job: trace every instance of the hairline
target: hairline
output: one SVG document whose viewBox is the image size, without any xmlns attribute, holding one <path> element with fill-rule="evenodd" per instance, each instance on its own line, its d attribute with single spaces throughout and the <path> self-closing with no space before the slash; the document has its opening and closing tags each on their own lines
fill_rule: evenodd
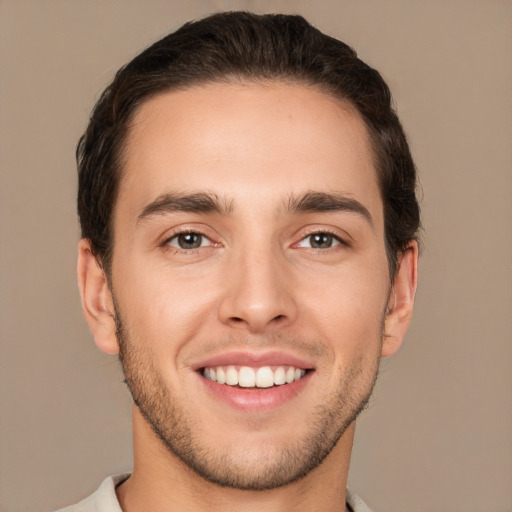
<svg viewBox="0 0 512 512">
<path fill-rule="evenodd" d="M 171 93 L 206 88 L 217 85 L 253 85 L 268 86 L 281 85 L 301 87 L 322 93 L 336 101 L 341 108 L 347 112 L 354 114 L 362 121 L 366 130 L 371 157 L 383 210 L 384 220 L 384 241 L 388 264 L 390 281 L 393 280 L 396 270 L 396 261 L 400 253 L 400 249 L 393 250 L 389 247 L 386 223 L 386 208 L 383 191 L 381 162 L 378 153 L 378 132 L 366 118 L 354 102 L 349 98 L 344 96 L 342 91 L 337 93 L 334 88 L 325 83 L 309 81 L 291 73 L 277 73 L 273 76 L 260 76 L 256 74 L 244 73 L 225 73 L 213 78 L 203 78 L 197 77 L 187 83 L 164 86 L 141 97 L 126 118 L 120 124 L 121 133 L 115 148 L 114 169 L 116 180 L 109 223 L 107 227 L 109 235 L 109 244 L 103 255 L 97 255 L 96 259 L 107 275 L 108 279 L 111 279 L 115 238 L 115 219 L 120 189 L 129 154 L 128 145 L 136 117 L 147 103 L 158 97 Z"/>
</svg>

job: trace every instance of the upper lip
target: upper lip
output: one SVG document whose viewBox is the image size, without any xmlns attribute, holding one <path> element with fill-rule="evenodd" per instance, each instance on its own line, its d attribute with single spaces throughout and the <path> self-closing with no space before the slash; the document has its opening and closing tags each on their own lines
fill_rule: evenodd
<svg viewBox="0 0 512 512">
<path fill-rule="evenodd" d="M 206 358 L 191 366 L 196 371 L 206 367 L 227 366 L 229 365 L 259 367 L 266 366 L 292 366 L 296 368 L 308 370 L 314 369 L 314 365 L 309 361 L 295 355 L 280 351 L 253 352 L 240 350 L 225 352 Z"/>
</svg>

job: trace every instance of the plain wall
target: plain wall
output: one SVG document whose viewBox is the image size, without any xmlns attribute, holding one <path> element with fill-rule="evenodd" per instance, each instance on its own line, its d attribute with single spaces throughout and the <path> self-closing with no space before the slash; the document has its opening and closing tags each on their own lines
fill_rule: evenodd
<svg viewBox="0 0 512 512">
<path fill-rule="evenodd" d="M 325 31 L 353 45 L 363 59 L 380 70 L 391 87 L 419 169 L 424 197 L 422 204 L 425 239 L 416 312 L 410 333 L 398 356 L 384 362 L 374 398 L 359 420 L 349 483 L 379 512 L 503 512 L 512 510 L 512 235 L 512 2 L 505 0 L 254 1 L 6 0 L 0 1 L 0 246 L 1 375 L 0 428 L 0 509 L 5 512 L 47 511 L 77 501 L 95 489 L 106 475 L 131 469 L 130 400 L 116 359 L 98 352 L 82 316 L 75 279 L 76 244 L 79 236 L 75 211 L 76 174 L 73 151 L 95 101 L 116 70 L 140 50 L 189 19 L 230 7 L 301 13 Z"/>
</svg>

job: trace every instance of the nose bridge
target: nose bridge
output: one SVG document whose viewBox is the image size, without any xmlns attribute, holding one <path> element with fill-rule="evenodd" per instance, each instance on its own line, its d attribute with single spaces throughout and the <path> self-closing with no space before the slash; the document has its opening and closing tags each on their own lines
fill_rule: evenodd
<svg viewBox="0 0 512 512">
<path fill-rule="evenodd" d="M 230 270 L 226 284 L 226 289 L 220 309 L 220 313 L 222 321 L 238 327 L 243 327 L 252 332 L 263 331 L 271 325 L 280 324 L 292 321 L 295 316 L 295 303 L 290 285 L 290 277 L 286 267 L 285 260 L 279 249 L 270 239 L 257 241 L 253 240 L 239 245 L 232 253 L 229 263 Z"/>
</svg>

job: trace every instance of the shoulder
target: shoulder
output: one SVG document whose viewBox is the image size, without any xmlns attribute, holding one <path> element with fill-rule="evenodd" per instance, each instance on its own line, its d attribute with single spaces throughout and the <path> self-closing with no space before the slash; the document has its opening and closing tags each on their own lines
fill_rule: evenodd
<svg viewBox="0 0 512 512">
<path fill-rule="evenodd" d="M 55 512 L 122 512 L 116 496 L 115 489 L 117 485 L 128 478 L 129 474 L 121 474 L 106 478 L 98 489 L 93 494 L 76 504 L 60 509 Z"/>
</svg>

